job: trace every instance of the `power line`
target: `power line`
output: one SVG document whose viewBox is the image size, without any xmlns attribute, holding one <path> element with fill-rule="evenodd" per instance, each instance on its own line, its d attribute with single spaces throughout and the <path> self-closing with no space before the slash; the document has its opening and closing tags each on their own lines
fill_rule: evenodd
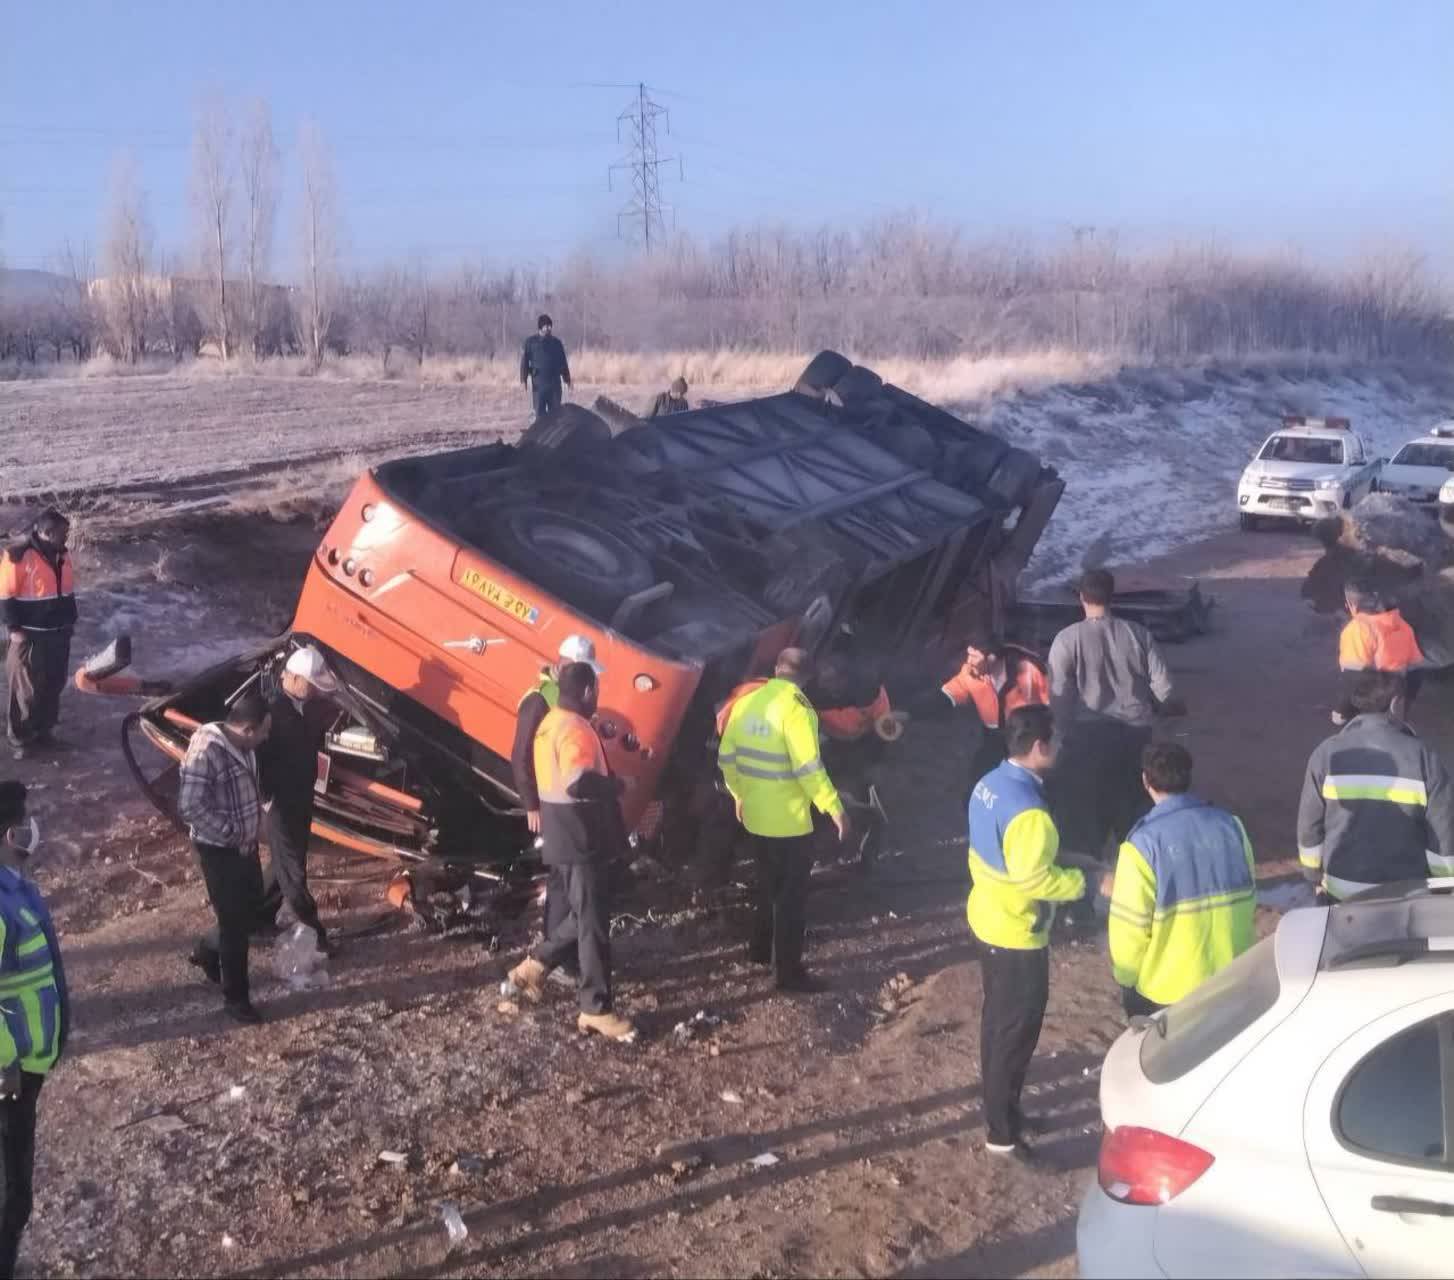
<svg viewBox="0 0 1454 1280">
<path fill-rule="evenodd" d="M 666 228 L 660 188 L 660 171 L 663 165 L 678 164 L 679 177 L 685 177 L 681 157 L 661 157 L 658 148 L 658 129 L 670 133 L 668 110 L 652 100 L 644 83 L 638 82 L 634 99 L 617 117 L 618 142 L 625 126 L 629 150 L 627 156 L 608 170 L 608 185 L 612 190 L 611 175 L 622 170 L 630 172 L 631 198 L 618 215 L 618 236 L 629 227 L 648 254 L 652 249 L 654 236 L 659 243 L 664 237 Z"/>
</svg>

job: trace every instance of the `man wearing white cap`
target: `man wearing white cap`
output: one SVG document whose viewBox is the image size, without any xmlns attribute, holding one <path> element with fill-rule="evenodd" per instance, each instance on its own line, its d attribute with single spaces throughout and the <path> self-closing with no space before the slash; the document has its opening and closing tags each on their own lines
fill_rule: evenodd
<svg viewBox="0 0 1454 1280">
<path fill-rule="evenodd" d="M 517 726 L 512 751 L 512 769 L 518 795 L 526 813 L 528 826 L 532 834 L 539 835 L 541 828 L 540 800 L 534 765 L 534 741 L 541 724 L 550 710 L 557 706 L 559 693 L 557 678 L 561 665 L 580 661 L 592 667 L 599 678 L 605 669 L 597 663 L 593 642 L 587 637 L 572 633 L 562 641 L 558 651 L 559 661 L 542 669 L 535 686 L 523 695 L 517 707 Z M 544 908 L 544 927 L 547 938 L 569 908 L 566 891 L 555 868 L 549 870 Z M 574 974 L 574 964 L 567 960 L 561 968 Z"/>
<path fill-rule="evenodd" d="M 266 829 L 270 858 L 265 881 L 262 920 L 273 922 L 286 899 L 298 921 L 316 931 L 319 950 L 327 951 L 326 932 L 319 919 L 317 905 L 307 885 L 306 859 L 313 813 L 319 754 L 336 709 L 329 699 L 338 686 L 321 653 L 311 645 L 295 648 L 284 666 L 277 691 L 269 701 L 273 729 L 268 739 L 257 752 L 260 788 L 267 805 Z"/>
</svg>

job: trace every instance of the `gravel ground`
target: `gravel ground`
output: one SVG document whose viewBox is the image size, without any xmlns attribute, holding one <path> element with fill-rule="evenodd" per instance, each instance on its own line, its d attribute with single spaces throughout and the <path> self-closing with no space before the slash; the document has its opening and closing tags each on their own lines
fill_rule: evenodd
<svg viewBox="0 0 1454 1280">
<path fill-rule="evenodd" d="M 624 900 L 616 949 L 621 1001 L 644 1031 L 633 1048 L 580 1040 L 568 991 L 538 1009 L 502 1007 L 496 985 L 536 922 L 503 922 L 495 938 L 434 939 L 384 908 L 378 870 L 320 851 L 314 865 L 325 912 L 350 932 L 324 989 L 294 993 L 273 977 L 267 948 L 253 952 L 258 998 L 271 1020 L 256 1030 L 226 1024 L 183 955 L 208 914 L 184 845 L 136 796 L 116 748 L 120 704 L 68 695 L 62 721 L 74 751 L 14 768 L 32 786 L 49 853 L 38 874 L 56 910 L 76 1004 L 73 1047 L 42 1096 L 36 1211 L 21 1262 L 34 1275 L 1053 1275 L 1072 1275 L 1075 1206 L 1095 1168 L 1098 1064 L 1122 1025 L 1100 938 L 1058 940 L 1052 954 L 1052 1004 L 1033 1074 L 1034 1106 L 1053 1120 L 1042 1174 L 1002 1165 L 979 1148 L 978 979 L 963 919 L 962 750 L 948 728 L 915 727 L 896 751 L 885 792 L 892 823 L 889 854 L 874 879 L 832 864 L 814 875 L 809 952 L 829 991 L 787 1000 L 741 958 L 742 894 L 694 909 L 664 884 L 642 881 Z M 1293 814 L 1303 761 L 1327 729 L 1334 634 L 1297 599 L 1314 548 L 1302 537 L 1226 535 L 1180 549 L 1152 569 L 1197 578 L 1219 598 L 1218 632 L 1169 651 L 1192 715 L 1167 726 L 1198 758 L 1199 788 L 1246 819 L 1270 883 L 1294 866 Z M 309 524 L 196 517 L 83 549 L 81 657 L 123 619 L 136 635 L 139 670 L 183 672 L 277 628 L 316 533 Z M 1419 727 L 1454 751 L 1451 687 L 1435 681 L 1417 705 Z M 467 1236 L 451 1251 L 441 1204 L 456 1207 Z M 701 1012 L 710 1026 L 684 1041 L 673 1029 Z"/>
</svg>

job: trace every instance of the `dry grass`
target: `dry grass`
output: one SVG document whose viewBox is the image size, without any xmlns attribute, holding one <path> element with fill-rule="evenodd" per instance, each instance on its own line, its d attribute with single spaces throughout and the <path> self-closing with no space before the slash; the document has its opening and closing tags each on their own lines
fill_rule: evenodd
<svg viewBox="0 0 1454 1280">
<path fill-rule="evenodd" d="M 1237 374 L 1300 376 L 1347 373 L 1398 379 L 1401 370 L 1423 375 L 1429 371 L 1421 364 L 1391 361 L 1374 366 L 1321 352 L 1291 351 L 1222 359 L 1214 356 L 1151 367 L 1118 355 L 1081 353 L 1055 348 L 1015 355 L 926 359 L 907 357 L 866 357 L 845 351 L 894 383 L 933 402 L 952 404 L 984 402 L 1009 393 L 1031 393 L 1060 384 L 1099 382 L 1120 377 L 1137 387 L 1159 379 L 1171 386 L 1216 370 Z M 518 358 L 429 356 L 422 363 L 395 355 L 385 375 L 376 358 L 361 356 L 329 357 L 317 371 L 301 356 L 257 361 L 243 357 L 227 362 L 207 356 L 179 362 L 159 357 L 128 365 L 103 354 L 83 363 L 41 364 L 10 369 L 18 379 L 93 379 L 155 377 L 196 380 L 248 378 L 291 379 L 432 386 L 451 385 L 508 389 L 518 387 Z M 784 390 L 792 386 L 813 353 L 724 348 L 713 350 L 683 350 L 654 353 L 596 350 L 572 352 L 572 371 L 579 387 L 663 389 L 678 375 L 687 379 L 694 397 L 727 387 L 735 392 Z"/>
<path fill-rule="evenodd" d="M 34 376 L 43 378 L 184 377 L 188 379 L 275 378 L 311 377 L 326 381 L 395 382 L 512 388 L 518 384 L 517 357 L 428 357 L 423 363 L 395 358 L 385 376 L 377 359 L 359 356 L 329 358 L 316 372 L 304 358 L 287 357 L 259 362 L 240 358 L 227 363 L 206 357 L 178 363 L 168 359 L 150 359 L 131 365 L 103 355 L 79 365 L 69 363 L 36 365 Z M 784 390 L 792 386 L 812 355 L 806 352 L 721 349 L 653 353 L 586 350 L 572 354 L 572 370 L 577 384 L 610 388 L 666 388 L 675 377 L 685 377 L 696 395 L 712 389 Z M 1114 374 L 1121 362 L 1113 358 L 1054 350 L 1015 356 L 922 360 L 909 358 L 863 359 L 886 379 L 934 401 L 979 400 L 1010 390 L 1035 390 L 1058 382 L 1087 380 Z"/>
</svg>

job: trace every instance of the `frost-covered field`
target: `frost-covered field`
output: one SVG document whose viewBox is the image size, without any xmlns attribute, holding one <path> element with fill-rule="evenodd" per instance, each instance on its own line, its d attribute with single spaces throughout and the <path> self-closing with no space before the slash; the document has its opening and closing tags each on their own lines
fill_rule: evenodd
<svg viewBox="0 0 1454 1280">
<path fill-rule="evenodd" d="M 1083 551 L 1096 542 L 1112 564 L 1141 561 L 1236 526 L 1235 483 L 1242 469 L 1285 412 L 1347 416 L 1376 456 L 1388 456 L 1404 441 L 1454 413 L 1454 380 L 1434 374 L 1416 378 L 1390 371 L 1297 374 L 1258 369 L 1236 372 L 1126 372 L 1110 380 L 1004 398 L 979 411 L 963 406 L 950 406 L 1058 467 L 1069 486 L 1030 567 L 1031 580 L 1053 579 L 1078 569 Z"/>
<path fill-rule="evenodd" d="M 986 361 L 994 380 L 979 383 L 958 365 L 950 382 L 933 369 L 889 368 L 888 372 L 922 393 L 946 395 L 946 407 L 1040 455 L 1061 470 L 1070 486 L 1031 566 L 1032 579 L 1054 578 L 1075 570 L 1086 547 L 1097 542 L 1113 563 L 1141 560 L 1228 528 L 1235 513 L 1234 485 L 1241 468 L 1284 411 L 1345 414 L 1380 455 L 1454 411 L 1454 374 L 1386 369 L 1262 364 L 1117 371 L 1066 361 L 1061 374 L 1082 381 L 1051 382 L 1051 366 L 1027 361 L 1017 372 Z M 264 508 L 298 494 L 339 495 L 362 464 L 395 454 L 453 448 L 516 435 L 529 419 L 523 390 L 483 384 L 238 375 L 225 378 L 177 374 L 0 383 L 0 501 L 23 502 L 57 491 L 79 501 L 149 486 L 174 492 L 177 509 L 235 501 Z M 572 398 L 589 405 L 601 391 L 630 408 L 645 407 L 657 386 L 604 384 L 577 386 Z M 721 381 L 708 389 L 714 399 L 731 400 L 770 389 L 748 386 L 758 371 L 744 368 L 742 386 Z M 976 399 L 952 399 L 954 386 L 975 388 Z"/>
</svg>

